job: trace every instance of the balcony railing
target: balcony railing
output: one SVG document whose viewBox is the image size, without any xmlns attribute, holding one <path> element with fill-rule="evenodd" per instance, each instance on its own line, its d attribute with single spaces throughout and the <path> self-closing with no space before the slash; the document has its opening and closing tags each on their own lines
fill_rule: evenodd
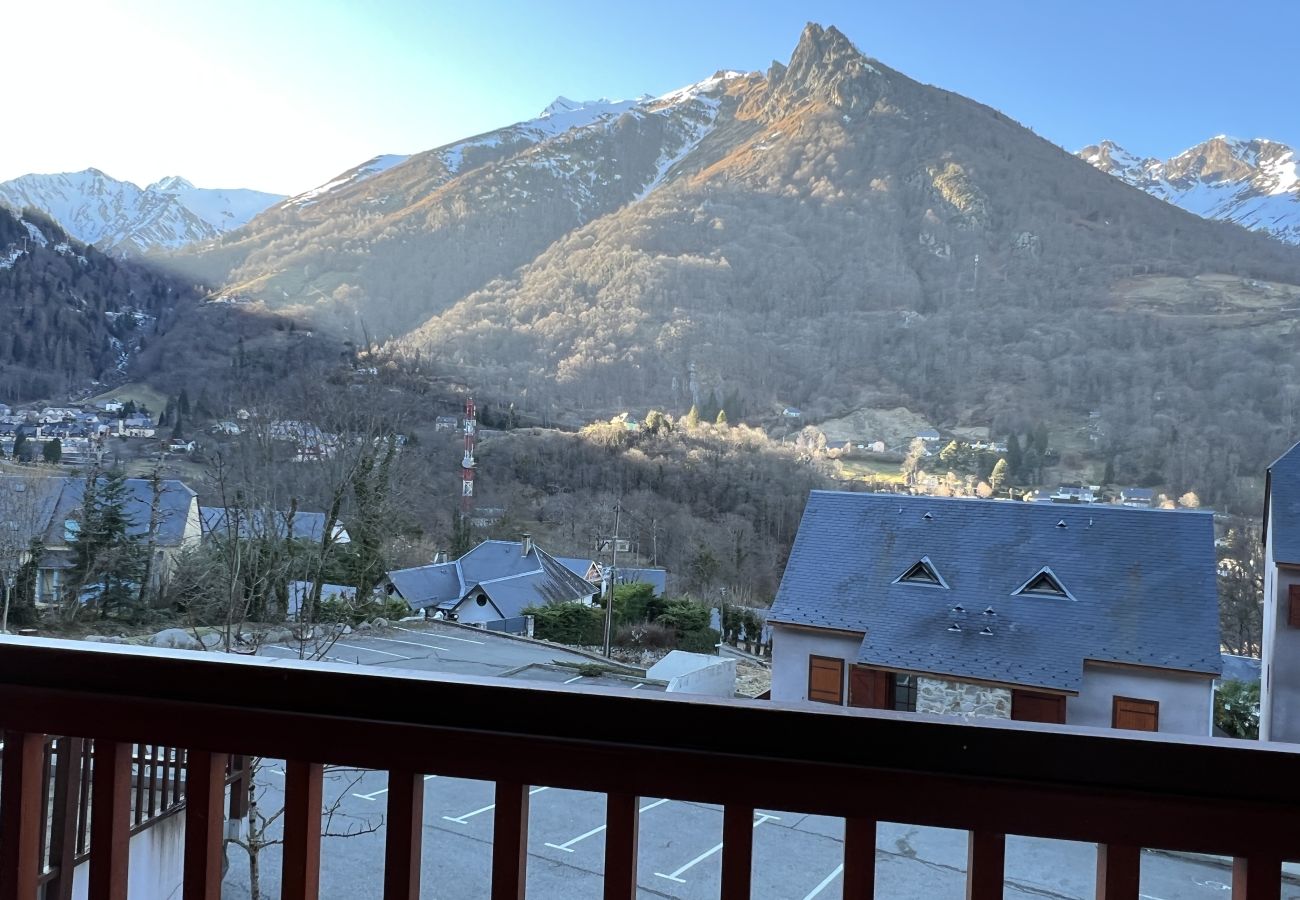
<svg viewBox="0 0 1300 900">
<path fill-rule="evenodd" d="M 90 814 L 90 900 L 126 897 L 127 840 L 131 829 L 132 747 L 142 745 L 186 748 L 185 899 L 219 900 L 225 783 L 231 753 L 286 760 L 282 898 L 304 900 L 318 895 L 323 764 L 340 764 L 389 772 L 383 894 L 386 900 L 418 898 L 425 773 L 495 781 L 491 896 L 516 900 L 524 895 L 530 784 L 606 793 L 604 897 L 635 897 L 638 843 L 638 797 L 651 795 L 723 806 L 721 893 L 728 900 L 750 896 L 755 799 L 766 807 L 845 818 L 843 896 L 872 897 L 877 821 L 890 821 L 969 830 L 967 897 L 1002 898 L 1006 834 L 1098 843 L 1097 897 L 1137 899 L 1140 847 L 1234 856 L 1233 898 L 1279 898 L 1282 860 L 1300 859 L 1300 748 L 1006 722 L 976 722 L 884 712 L 637 694 L 346 667 L 65 642 L 0 638 L 0 723 L 6 731 L 0 787 L 0 900 L 37 898 L 41 880 L 45 735 L 67 735 L 96 741 Z"/>
</svg>

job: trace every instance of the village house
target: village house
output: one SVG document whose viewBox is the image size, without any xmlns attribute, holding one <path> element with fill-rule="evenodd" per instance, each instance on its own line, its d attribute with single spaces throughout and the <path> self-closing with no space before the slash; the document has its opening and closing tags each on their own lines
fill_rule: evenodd
<svg viewBox="0 0 1300 900">
<path fill-rule="evenodd" d="M 1155 494 L 1154 490 L 1146 488 L 1129 487 L 1121 490 L 1120 501 L 1122 505 L 1137 508 L 1148 508 L 1154 505 Z"/>
<path fill-rule="evenodd" d="M 31 538 L 39 535 L 43 539 L 44 553 L 39 562 L 35 600 L 39 603 L 56 603 L 61 600 L 68 572 L 73 566 L 72 547 L 80 530 L 85 484 L 85 478 L 60 477 L 0 476 L 0 520 Z M 176 555 L 199 540 L 201 532 L 196 493 L 181 481 L 162 480 L 159 498 L 159 519 L 154 538 L 157 547 L 151 574 L 156 583 L 163 581 L 169 576 Z M 125 513 L 128 523 L 127 533 L 143 541 L 148 535 L 154 488 L 148 479 L 126 479 Z"/>
<path fill-rule="evenodd" d="M 773 699 L 936 713 L 957 713 L 1069 724 L 1206 735 L 1211 731 L 1213 684 L 1221 669 L 1212 513 L 1197 511 L 1158 512 L 1113 506 L 1079 506 L 814 491 L 809 501 L 769 620 L 773 628 Z"/>
<path fill-rule="evenodd" d="M 1264 567 L 1260 728 L 1260 740 L 1300 742 L 1300 444 L 1296 444 L 1267 469 L 1263 525 Z"/>
<path fill-rule="evenodd" d="M 153 438 L 156 432 L 153 420 L 149 415 L 137 414 L 116 420 L 116 433 L 120 436 L 142 438 Z"/>
<path fill-rule="evenodd" d="M 592 603 L 600 588 L 573 572 L 558 560 L 535 545 L 528 535 L 518 542 L 493 540 L 485 541 L 454 562 L 439 563 L 389 572 L 384 587 L 388 594 L 405 600 L 413 610 L 425 610 L 429 617 L 446 618 L 469 624 L 477 624 L 517 617 L 526 607 L 573 601 Z"/>
<path fill-rule="evenodd" d="M 320 543 L 325 532 L 326 516 L 324 512 L 288 511 L 274 511 L 269 518 L 261 511 L 228 510 L 220 507 L 200 507 L 201 534 L 204 540 L 247 539 L 254 536 L 261 537 L 271 534 L 279 540 L 291 536 L 293 540 Z M 330 543 L 337 544 L 350 544 L 350 536 L 343 524 L 335 522 Z"/>
</svg>

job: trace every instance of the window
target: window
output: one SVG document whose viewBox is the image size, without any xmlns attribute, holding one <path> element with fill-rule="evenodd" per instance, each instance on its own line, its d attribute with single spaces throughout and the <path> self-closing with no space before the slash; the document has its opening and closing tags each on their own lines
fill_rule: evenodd
<svg viewBox="0 0 1300 900">
<path fill-rule="evenodd" d="M 855 665 L 850 668 L 849 687 L 849 706 L 876 709 L 892 709 L 892 685 L 889 673 L 862 665 Z"/>
<path fill-rule="evenodd" d="M 902 583 L 925 584 L 947 588 L 948 586 L 928 557 L 923 557 L 896 579 L 894 583 Z"/>
<path fill-rule="evenodd" d="M 899 711 L 915 712 L 917 697 L 917 681 L 916 676 L 900 673 L 894 673 L 891 677 L 892 709 Z"/>
<path fill-rule="evenodd" d="M 1066 590 L 1060 581 L 1049 568 L 1044 567 L 1023 585 L 1013 593 L 1019 595 L 1028 593 L 1033 594 L 1062 597 L 1070 599 L 1074 599 L 1072 595 Z"/>
<path fill-rule="evenodd" d="M 809 655 L 808 700 L 843 705 L 843 673 L 844 661 L 840 659 Z"/>
<path fill-rule="evenodd" d="M 481 594 L 476 598 L 476 602 L 479 607 L 483 607 L 487 605 L 488 599 L 485 594 Z"/>
<path fill-rule="evenodd" d="M 1145 700 L 1115 696 L 1113 699 L 1112 728 L 1158 732 L 1159 705 L 1157 701 Z"/>
<path fill-rule="evenodd" d="M 1066 723 L 1066 697 L 1059 695 L 1015 689 L 1012 693 L 1011 719 L 1015 720 L 1062 724 Z"/>
</svg>

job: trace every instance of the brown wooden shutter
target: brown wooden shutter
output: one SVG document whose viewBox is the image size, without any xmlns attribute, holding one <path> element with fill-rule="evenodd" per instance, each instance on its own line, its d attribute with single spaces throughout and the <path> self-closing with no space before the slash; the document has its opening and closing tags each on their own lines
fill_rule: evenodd
<svg viewBox="0 0 1300 900">
<path fill-rule="evenodd" d="M 889 673 L 864 666 L 856 665 L 850 668 L 849 691 L 849 705 L 862 708 L 885 709 L 892 708 L 890 693 L 890 682 Z"/>
<path fill-rule="evenodd" d="M 843 705 L 843 673 L 844 661 L 839 659 L 810 655 L 809 666 L 808 700 Z"/>
<path fill-rule="evenodd" d="M 1112 728 L 1158 732 L 1158 716 L 1159 704 L 1155 701 L 1126 698 L 1115 696 L 1113 702 Z"/>
<path fill-rule="evenodd" d="M 1290 585 L 1288 589 L 1288 626 L 1294 628 L 1300 628 L 1300 584 Z"/>
<path fill-rule="evenodd" d="M 1019 690 L 1012 690 L 1012 699 L 1011 718 L 1015 720 L 1062 724 L 1066 723 L 1066 696 Z"/>
</svg>

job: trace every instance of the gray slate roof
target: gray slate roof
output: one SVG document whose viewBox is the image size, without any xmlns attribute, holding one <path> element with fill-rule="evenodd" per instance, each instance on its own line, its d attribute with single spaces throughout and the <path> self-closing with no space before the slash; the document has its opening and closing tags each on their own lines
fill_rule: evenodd
<svg viewBox="0 0 1300 900">
<path fill-rule="evenodd" d="M 619 566 L 616 572 L 616 581 L 620 584 L 648 583 L 653 586 L 655 596 L 663 596 L 666 590 L 666 583 L 667 571 L 661 568 L 627 568 Z"/>
<path fill-rule="evenodd" d="M 525 607 L 590 599 L 599 590 L 534 544 L 525 557 L 520 542 L 485 541 L 454 562 L 437 564 L 389 572 L 388 579 L 413 609 L 432 607 L 453 610 L 477 588 L 481 588 L 504 618 L 516 617 Z"/>
<path fill-rule="evenodd" d="M 61 476 L 53 477 L 0 476 L 0 519 L 16 521 L 22 530 L 32 533 L 34 528 L 42 533 L 47 546 L 56 547 L 65 544 L 65 521 L 80 518 L 86 479 Z M 159 545 L 165 547 L 179 546 L 185 538 L 186 520 L 196 493 L 181 481 L 169 479 L 162 481 L 159 506 L 160 518 L 156 536 Z M 152 486 L 147 479 L 125 479 L 128 534 L 142 537 L 147 533 L 152 499 Z M 21 484 L 25 490 L 15 490 Z"/>
<path fill-rule="evenodd" d="M 326 515 L 320 512 L 295 511 L 291 517 L 287 511 L 275 511 L 270 520 L 276 537 L 284 538 L 291 521 L 293 539 L 319 542 L 324 532 Z M 218 507 L 199 507 L 204 537 L 226 537 L 230 527 L 229 510 Z M 239 537 L 244 538 L 251 534 L 262 535 L 266 533 L 265 514 L 259 510 L 254 510 L 251 515 L 241 512 L 246 517 L 237 522 Z M 335 543 L 348 543 L 351 539 L 343 525 L 335 522 Z"/>
<path fill-rule="evenodd" d="M 585 578 L 586 574 L 594 563 L 594 561 L 590 559 L 556 556 L 555 559 L 571 572 Z"/>
<path fill-rule="evenodd" d="M 857 662 L 888 668 L 1071 691 L 1079 690 L 1084 660 L 1107 661 L 1217 675 L 1221 669 L 1212 513 L 1115 507 L 1071 506 L 878 494 L 813 491 L 809 499 L 769 621 L 864 633 Z M 1074 599 L 1040 594 L 1012 595 L 1046 566 Z M 894 581 L 925 556 L 948 587 Z"/>
<path fill-rule="evenodd" d="M 1221 655 L 1222 663 L 1222 672 L 1221 677 L 1223 681 L 1240 681 L 1248 684 L 1261 682 L 1261 660 L 1257 658 L 1226 654 Z"/>
<path fill-rule="evenodd" d="M 1267 469 L 1267 481 L 1265 519 L 1265 540 L 1271 548 L 1273 560 L 1282 563 L 1300 564 L 1300 444 L 1295 444 Z M 1270 510 L 1272 528 L 1268 530 Z"/>
</svg>

